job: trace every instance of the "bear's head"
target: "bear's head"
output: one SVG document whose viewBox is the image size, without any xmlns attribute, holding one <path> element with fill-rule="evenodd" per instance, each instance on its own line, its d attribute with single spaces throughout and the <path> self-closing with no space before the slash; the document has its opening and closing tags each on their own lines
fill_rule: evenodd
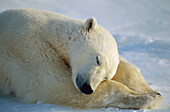
<svg viewBox="0 0 170 112">
<path fill-rule="evenodd" d="M 119 56 L 116 42 L 112 35 L 107 31 L 99 25 L 97 23 L 95 18 L 89 18 L 89 19 L 85 21 L 81 27 L 81 29 L 75 34 L 76 36 L 70 48 L 70 59 L 72 71 L 72 78 L 75 86 L 81 93 L 85 94 L 89 94 L 93 93 L 101 82 L 105 80 L 110 80 L 115 75 L 119 62 Z"/>
</svg>

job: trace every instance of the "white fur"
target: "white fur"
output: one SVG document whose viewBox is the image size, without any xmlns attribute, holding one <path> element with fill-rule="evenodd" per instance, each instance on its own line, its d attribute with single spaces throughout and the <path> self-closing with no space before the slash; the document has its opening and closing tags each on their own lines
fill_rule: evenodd
<svg viewBox="0 0 170 112">
<path fill-rule="evenodd" d="M 53 103 L 68 106 L 79 108 L 88 108 L 107 107 L 109 106 L 121 108 L 153 108 L 161 98 L 146 84 L 137 68 L 128 63 L 119 57 L 115 40 L 112 35 L 99 25 L 97 23 L 96 18 L 91 18 L 86 21 L 82 20 L 74 19 L 58 14 L 50 12 L 32 9 L 11 9 L 13 10 L 8 10 L 0 14 L 0 92 L 5 95 L 14 95 L 24 102 L 34 102 L 41 101 L 47 103 Z M 76 81 L 78 74 L 80 74 L 83 80 L 88 81 L 94 93 L 90 95 L 83 95 L 77 86 Z M 101 65 L 97 65 L 96 56 L 98 56 Z M 136 87 L 130 82 L 134 82 L 138 80 Z M 134 78 L 130 76 L 130 75 L 137 76 Z M 147 92 L 154 92 L 152 95 Z M 136 102 L 140 102 L 141 103 L 137 105 Z M 102 82 L 107 79 L 108 81 Z M 126 80 L 122 80 L 124 77 Z M 142 87 L 138 86 L 142 84 Z M 138 92 L 140 90 L 143 92 Z"/>
</svg>

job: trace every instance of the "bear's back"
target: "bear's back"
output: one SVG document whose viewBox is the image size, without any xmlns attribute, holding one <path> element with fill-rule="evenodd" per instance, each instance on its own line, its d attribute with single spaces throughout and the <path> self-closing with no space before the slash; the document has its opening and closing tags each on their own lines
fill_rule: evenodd
<svg viewBox="0 0 170 112">
<path fill-rule="evenodd" d="M 22 21 L 25 20 L 25 21 L 28 20 L 30 21 L 39 20 L 39 22 L 43 21 L 43 19 L 47 19 L 64 20 L 62 19 L 66 20 L 71 19 L 71 18 L 60 14 L 48 11 L 41 10 L 35 9 L 28 9 L 24 8 L 26 9 L 13 9 L 7 10 L 1 13 L 0 14 L 0 20 L 1 24 L 3 20 L 3 22 L 9 22 L 9 20 L 17 22 L 15 21 L 18 20 L 18 21 L 22 19 Z"/>
<path fill-rule="evenodd" d="M 64 29 L 71 26 L 72 27 L 77 26 L 77 24 L 82 24 L 83 22 L 82 20 L 76 19 L 71 18 L 57 13 L 46 11 L 35 9 L 11 9 L 0 13 L 0 42 L 2 43 L 6 43 L 5 40 L 15 39 L 17 38 L 21 38 L 31 36 L 35 33 L 37 34 L 40 33 L 46 34 L 44 33 L 46 29 L 46 32 L 49 32 L 51 29 L 52 31 L 53 26 L 57 25 L 57 27 L 65 27 L 65 28 L 60 28 L 62 29 Z M 48 29 L 49 31 L 47 31 Z M 15 34 L 15 38 L 14 37 Z"/>
</svg>

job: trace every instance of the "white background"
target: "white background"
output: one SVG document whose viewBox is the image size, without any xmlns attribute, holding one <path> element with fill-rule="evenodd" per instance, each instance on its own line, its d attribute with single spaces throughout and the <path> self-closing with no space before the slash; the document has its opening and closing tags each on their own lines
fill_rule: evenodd
<svg viewBox="0 0 170 112">
<path fill-rule="evenodd" d="M 121 111 L 126 112 L 137 111 L 141 112 L 146 111 L 158 111 L 165 111 L 170 112 L 170 0 L 0 0 L 0 12 L 1 12 L 7 9 L 16 8 L 33 8 L 47 10 L 52 11 L 66 15 L 75 18 L 86 19 L 90 17 L 95 17 L 98 23 L 104 27 L 116 38 L 119 48 L 119 54 L 130 62 L 138 66 L 147 82 L 153 89 L 158 90 L 162 94 L 163 98 L 163 103 L 160 109 L 156 110 L 123 110 L 114 108 L 86 110 L 87 111 Z M 74 110 L 69 108 L 48 104 L 41 104 L 41 101 L 37 104 L 27 104 L 19 101 L 15 98 L 11 98 L 3 96 L 0 96 L 0 112 L 44 112 L 69 111 Z"/>
</svg>

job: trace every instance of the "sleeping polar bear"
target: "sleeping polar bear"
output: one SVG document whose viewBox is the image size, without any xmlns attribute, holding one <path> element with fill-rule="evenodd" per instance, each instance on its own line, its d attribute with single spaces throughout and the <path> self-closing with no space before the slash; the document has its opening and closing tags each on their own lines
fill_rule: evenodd
<svg viewBox="0 0 170 112">
<path fill-rule="evenodd" d="M 156 108 L 160 103 L 162 98 L 160 94 L 150 88 L 141 75 L 139 69 L 119 56 L 115 40 L 110 33 L 109 33 L 102 27 L 98 25 L 95 18 L 90 18 L 86 21 L 82 20 L 74 19 L 58 14 L 50 12 L 33 9 L 12 9 L 1 13 L 0 16 L 0 92 L 5 95 L 13 95 L 25 102 L 33 103 L 38 101 L 42 101 L 45 103 L 52 103 L 71 107 L 84 109 L 91 108 L 113 107 L 127 109 Z"/>
</svg>

